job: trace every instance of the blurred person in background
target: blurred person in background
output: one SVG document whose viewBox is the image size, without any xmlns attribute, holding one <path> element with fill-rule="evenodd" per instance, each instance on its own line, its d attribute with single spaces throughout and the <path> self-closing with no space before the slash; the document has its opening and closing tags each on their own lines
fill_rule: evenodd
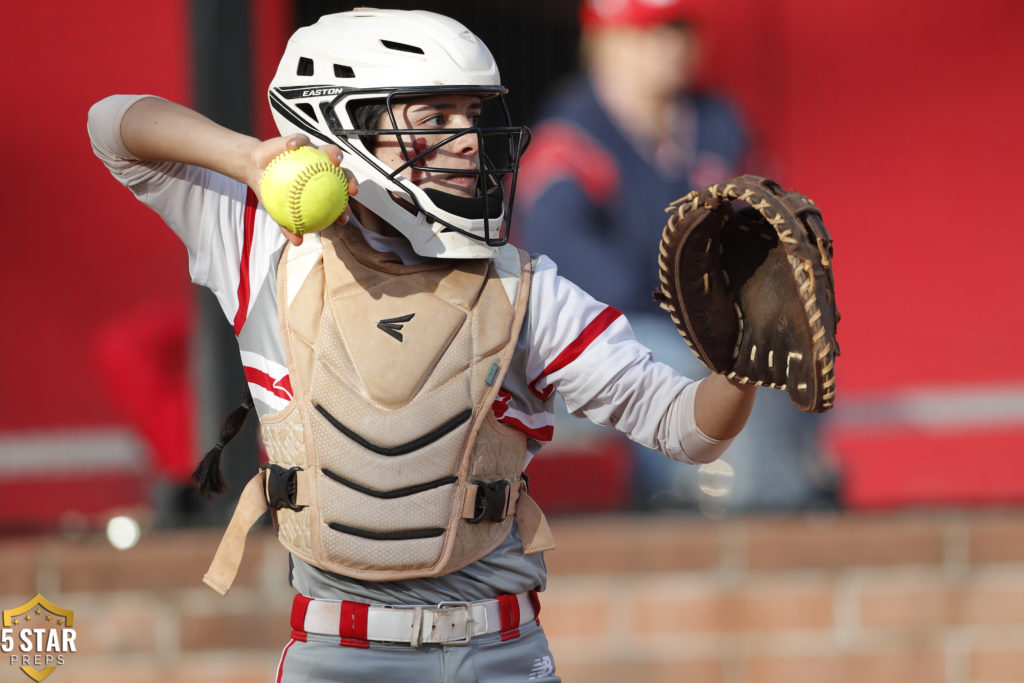
<svg viewBox="0 0 1024 683">
<path fill-rule="evenodd" d="M 584 0 L 580 10 L 582 68 L 567 82 L 556 88 L 542 107 L 529 154 L 525 156 L 520 177 L 519 238 L 526 249 L 549 255 L 558 263 L 562 274 L 626 315 L 638 339 L 652 350 L 655 357 L 694 378 L 707 374 L 669 320 L 650 298 L 657 279 L 654 252 L 666 220 L 664 208 L 682 195 L 746 171 L 741 167 L 748 152 L 748 137 L 740 116 L 723 98 L 694 89 L 701 50 L 698 0 Z M 631 443 L 634 506 L 643 510 L 688 509 L 698 506 L 709 514 L 735 510 L 786 510 L 835 506 L 835 475 L 820 453 L 818 434 L 820 419 L 793 409 L 784 393 L 769 392 L 757 404 L 744 432 L 711 471 L 684 467 L 653 451 Z M 558 415 L 558 430 L 585 444 L 592 439 L 615 439 L 619 436 L 579 420 L 568 419 L 563 408 Z"/>
</svg>

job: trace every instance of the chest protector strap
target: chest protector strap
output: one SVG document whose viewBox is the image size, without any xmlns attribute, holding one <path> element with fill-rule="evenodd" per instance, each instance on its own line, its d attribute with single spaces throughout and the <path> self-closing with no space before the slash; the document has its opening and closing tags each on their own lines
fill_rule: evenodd
<svg viewBox="0 0 1024 683">
<path fill-rule="evenodd" d="M 496 421 L 491 408 L 513 355 L 527 306 L 531 272 L 526 254 L 508 246 L 494 260 L 436 261 L 409 267 L 368 247 L 357 230 L 333 227 L 320 233 L 324 253 L 289 302 L 288 265 L 291 247 L 285 249 L 278 271 L 278 298 L 282 332 L 294 399 L 282 412 L 262 417 L 262 434 L 270 462 L 249 484 L 204 582 L 224 594 L 237 569 L 246 532 L 258 516 L 270 506 L 280 542 L 299 558 L 322 569 L 362 580 L 389 581 L 449 574 L 485 556 L 506 539 L 516 519 L 527 554 L 554 547 L 544 516 L 528 494 L 522 472 L 526 458 L 526 435 Z"/>
</svg>

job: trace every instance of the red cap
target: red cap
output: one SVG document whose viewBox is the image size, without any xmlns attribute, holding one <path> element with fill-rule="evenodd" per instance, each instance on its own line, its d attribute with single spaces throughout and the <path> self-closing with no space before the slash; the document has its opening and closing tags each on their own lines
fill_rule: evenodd
<svg viewBox="0 0 1024 683">
<path fill-rule="evenodd" d="M 579 20 L 582 28 L 587 29 L 608 26 L 623 26 L 646 27 L 674 21 L 692 21 L 698 18 L 698 0 L 583 0 L 580 9 Z"/>
</svg>

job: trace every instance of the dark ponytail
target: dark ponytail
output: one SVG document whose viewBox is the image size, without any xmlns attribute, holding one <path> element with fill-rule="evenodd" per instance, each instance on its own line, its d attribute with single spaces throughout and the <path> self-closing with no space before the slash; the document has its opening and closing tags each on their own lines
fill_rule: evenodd
<svg viewBox="0 0 1024 683">
<path fill-rule="evenodd" d="M 224 492 L 226 485 L 220 467 L 222 451 L 227 444 L 236 436 L 243 426 L 249 413 L 255 405 L 247 382 L 240 405 L 222 419 L 217 443 L 204 456 L 192 475 L 192 481 L 199 495 L 207 499 Z"/>
</svg>

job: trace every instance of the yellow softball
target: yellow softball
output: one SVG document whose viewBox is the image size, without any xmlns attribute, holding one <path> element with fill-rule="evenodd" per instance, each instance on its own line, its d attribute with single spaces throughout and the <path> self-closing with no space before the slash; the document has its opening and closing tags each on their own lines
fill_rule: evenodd
<svg viewBox="0 0 1024 683">
<path fill-rule="evenodd" d="M 348 202 L 348 184 L 344 171 L 332 163 L 327 154 L 311 146 L 304 146 L 282 152 L 266 166 L 260 181 L 260 192 L 264 206 L 272 218 L 289 231 L 299 235 L 320 231 L 334 223 L 346 209 Z"/>
</svg>

